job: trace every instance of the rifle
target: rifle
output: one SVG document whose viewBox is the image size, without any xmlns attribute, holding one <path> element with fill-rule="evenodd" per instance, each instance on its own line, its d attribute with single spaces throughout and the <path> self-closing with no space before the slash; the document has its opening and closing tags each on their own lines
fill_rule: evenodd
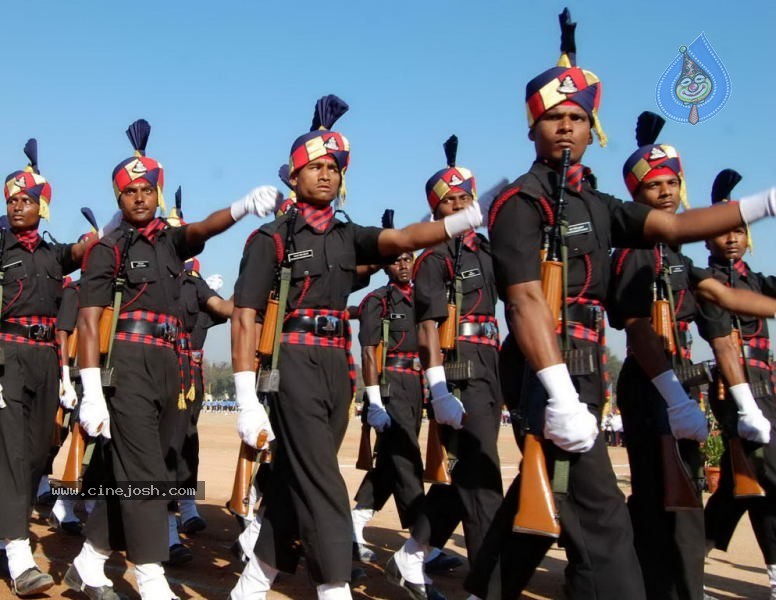
<svg viewBox="0 0 776 600">
<path fill-rule="evenodd" d="M 446 380 L 454 384 L 472 378 L 472 367 L 470 361 L 458 361 L 457 342 L 461 306 L 463 293 L 460 273 L 463 251 L 463 240 L 460 236 L 456 238 L 453 272 L 453 278 L 448 289 L 447 318 L 438 328 L 440 348 L 444 354 L 444 364 Z M 457 432 L 451 429 L 448 435 L 447 444 L 443 444 L 441 432 L 429 404 L 427 411 L 429 419 L 426 453 L 426 460 L 423 476 L 424 481 L 430 483 L 450 484 L 452 482 L 451 473 L 457 462 Z M 456 387 L 453 392 L 460 400 L 460 390 Z"/>
<path fill-rule="evenodd" d="M 663 477 L 663 506 L 666 511 L 695 510 L 703 508 L 702 500 L 679 451 L 678 443 L 671 431 L 666 410 L 661 406 L 658 410 L 657 418 L 660 440 L 661 462 Z M 661 263 L 657 279 L 653 284 L 652 323 L 653 329 L 662 340 L 664 348 L 671 360 L 672 367 L 676 371 L 685 362 L 681 354 L 680 338 L 673 299 L 673 291 L 670 279 L 670 268 L 668 263 L 664 244 L 658 244 Z"/>
<path fill-rule="evenodd" d="M 5 270 L 3 265 L 5 250 L 5 243 L 6 227 L 0 227 L 0 322 L 2 318 L 2 309 L 3 291 Z M 0 345 L 0 366 L 5 364 L 4 348 Z M 7 404 L 0 394 L 0 409 L 6 408 Z"/>
<path fill-rule="evenodd" d="M 552 486 L 549 476 L 540 426 L 534 429 L 528 418 L 523 418 L 521 426 L 524 437 L 520 470 L 520 484 L 518 510 L 514 517 L 512 529 L 516 532 L 524 532 L 558 539 L 561 531 L 559 517 L 553 492 L 563 493 L 567 491 L 567 461 L 556 460 L 555 467 L 558 477 Z M 555 205 L 554 222 L 544 239 L 540 268 L 542 291 L 550 309 L 553 323 L 561 322 L 561 348 L 565 355 L 568 348 L 568 333 L 566 325 L 568 320 L 566 297 L 568 296 L 566 231 L 568 226 L 565 216 L 565 190 L 570 161 L 570 149 L 564 149 L 562 156 L 561 172 Z M 537 399 L 546 397 L 540 384 L 526 363 L 523 378 L 522 409 L 527 413 Z"/>
<path fill-rule="evenodd" d="M 765 491 L 758 481 L 753 468 L 745 452 L 741 438 L 732 433 L 728 440 L 728 446 L 734 481 L 734 497 L 738 498 L 745 497 L 760 497 L 765 496 Z M 731 335 L 740 352 L 746 381 L 751 385 L 753 380 L 748 361 L 749 357 L 748 346 L 744 343 L 740 317 L 735 313 L 731 313 L 733 320 L 733 327 Z M 733 280 L 734 260 L 730 259 L 728 271 L 728 286 L 733 288 Z M 720 372 L 719 387 L 719 395 L 720 401 L 726 397 L 725 385 Z"/>
</svg>

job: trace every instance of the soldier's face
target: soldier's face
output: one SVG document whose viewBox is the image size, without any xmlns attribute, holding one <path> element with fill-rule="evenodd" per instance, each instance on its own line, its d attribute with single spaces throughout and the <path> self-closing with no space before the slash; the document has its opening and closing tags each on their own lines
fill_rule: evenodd
<svg viewBox="0 0 776 600">
<path fill-rule="evenodd" d="M 119 197 L 119 203 L 124 219 L 134 226 L 143 226 L 150 222 L 154 217 L 158 206 L 158 193 L 156 187 L 143 180 L 139 180 L 128 185 L 121 193 Z"/>
<path fill-rule="evenodd" d="M 579 106 L 575 104 L 563 104 L 554 107 L 544 113 L 529 132 L 529 139 L 534 142 L 537 156 L 560 164 L 564 148 L 569 148 L 571 152 L 571 164 L 576 163 L 580 161 L 588 145 L 592 143 L 591 123 L 588 114 Z"/>
<path fill-rule="evenodd" d="M 329 157 L 321 157 L 305 165 L 288 178 L 299 200 L 317 206 L 326 207 L 337 197 L 342 179 L 341 173 L 336 161 Z"/>
<path fill-rule="evenodd" d="M 40 222 L 39 205 L 32 197 L 22 191 L 10 197 L 6 202 L 7 206 L 7 217 L 11 227 L 15 230 L 26 230 L 36 228 Z"/>
<path fill-rule="evenodd" d="M 740 226 L 727 233 L 717 236 L 706 241 L 706 245 L 713 257 L 723 260 L 736 260 L 741 258 L 745 253 L 748 245 L 747 232 L 745 226 Z"/>
<path fill-rule="evenodd" d="M 445 195 L 436 207 L 434 214 L 434 219 L 441 219 L 467 207 L 474 201 L 473 196 L 467 192 L 452 190 Z"/>
<path fill-rule="evenodd" d="M 399 255 L 397 259 L 393 263 L 386 267 L 386 271 L 391 281 L 402 284 L 406 284 L 411 280 L 412 270 L 414 263 L 414 256 L 410 253 L 406 252 Z"/>
<path fill-rule="evenodd" d="M 677 175 L 660 175 L 642 182 L 637 189 L 634 200 L 655 209 L 671 213 L 675 213 L 678 209 L 680 201 L 680 195 L 681 183 Z"/>
</svg>

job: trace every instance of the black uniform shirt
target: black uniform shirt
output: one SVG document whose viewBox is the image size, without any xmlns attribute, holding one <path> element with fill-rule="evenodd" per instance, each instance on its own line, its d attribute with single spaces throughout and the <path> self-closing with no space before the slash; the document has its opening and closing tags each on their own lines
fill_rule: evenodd
<svg viewBox="0 0 776 600">
<path fill-rule="evenodd" d="M 732 316 L 728 311 L 713 303 L 703 302 L 701 306 L 701 314 L 698 320 L 699 332 L 704 339 L 708 340 L 729 335 L 733 329 Z M 744 275 L 734 268 L 732 276 L 732 287 L 739 289 L 746 289 L 772 297 L 776 297 L 776 278 L 772 276 L 765 276 L 760 273 L 752 272 L 744 262 L 740 261 L 739 266 L 743 267 Z M 758 337 L 767 339 L 769 337 L 766 319 L 741 315 L 739 318 L 744 338 Z M 713 276 L 721 282 L 728 286 L 730 279 L 729 263 L 725 260 L 720 260 L 709 257 L 709 268 Z"/>
<path fill-rule="evenodd" d="M 568 282 L 569 298 L 582 294 L 587 299 L 603 301 L 607 292 L 609 273 L 609 249 L 615 247 L 649 248 L 654 244 L 645 240 L 643 235 L 644 223 L 650 208 L 634 202 L 624 202 L 612 196 L 594 190 L 586 179 L 581 192 L 566 190 L 566 218 L 569 224 L 568 245 Z M 552 168 L 540 162 L 534 162 L 529 172 L 520 177 L 501 193 L 491 208 L 488 221 L 495 269 L 500 294 L 504 295 L 509 285 L 540 280 L 540 252 L 543 242 L 543 232 L 554 207 L 558 175 Z"/>
<path fill-rule="evenodd" d="M 382 263 L 387 260 L 379 254 L 377 241 L 381 228 L 365 227 L 334 218 L 324 233 L 318 232 L 307 224 L 303 217 L 298 215 L 294 229 L 294 247 L 288 249 L 291 262 L 291 282 L 288 304 L 288 311 L 301 308 L 313 309 L 324 308 L 343 311 L 347 306 L 347 299 L 352 290 L 357 287 L 356 265 Z M 240 265 L 240 273 L 235 286 L 235 305 L 242 308 L 251 308 L 263 315 L 268 295 L 274 286 L 278 259 L 278 246 L 284 250 L 289 215 L 283 215 L 274 221 L 263 226 L 248 238 Z"/>
<path fill-rule="evenodd" d="M 360 317 L 359 341 L 362 346 L 377 346 L 382 339 L 382 319 L 389 319 L 389 329 L 388 350 L 392 352 L 418 352 L 417 335 L 414 309 L 410 290 L 409 298 L 393 283 L 372 292 L 364 298 L 360 307 Z"/>
<path fill-rule="evenodd" d="M 122 299 L 122 311 L 146 310 L 181 317 L 180 298 L 183 269 L 183 261 L 201 252 L 205 244 L 189 245 L 185 238 L 187 226 L 176 228 L 167 227 L 159 232 L 153 244 L 128 222 L 122 221 L 117 229 L 104 237 L 92 248 L 87 259 L 81 282 L 79 299 L 81 307 L 107 306 L 113 303 L 113 282 L 125 241 L 125 235 L 130 235 L 131 239 L 126 266 L 126 285 Z"/>
<path fill-rule="evenodd" d="M 453 275 L 456 243 L 453 238 L 423 253 L 418 259 L 415 266 L 414 282 L 416 319 L 419 322 L 427 320 L 441 321 L 447 318 L 448 291 L 453 280 Z M 467 246 L 463 244 L 460 271 L 462 278 L 462 288 L 463 294 L 461 312 L 461 316 L 474 315 L 494 316 L 497 299 L 496 286 L 490 243 L 484 236 L 477 235 L 477 251 L 473 251 Z"/>
<path fill-rule="evenodd" d="M 72 259 L 72 244 L 53 244 L 41 239 L 35 250 L 31 252 L 21 245 L 11 230 L 5 230 L 2 263 L 4 274 L 4 280 L 2 296 L 2 319 L 35 316 L 56 317 L 62 292 L 63 277 L 79 268 L 79 264 Z"/>
<path fill-rule="evenodd" d="M 631 318 L 650 318 L 653 299 L 653 288 L 658 276 L 657 268 L 661 263 L 660 251 L 657 246 L 651 250 L 641 249 L 617 249 L 612 258 L 611 294 L 607 302 L 607 310 L 610 324 L 617 329 L 624 329 L 625 320 Z M 674 249 L 664 245 L 665 258 L 669 266 L 670 278 L 677 321 L 688 323 L 694 321 L 698 313 L 698 306 L 695 300 L 694 292 L 700 282 L 712 276 L 709 271 L 694 266 L 692 260 Z"/>
<path fill-rule="evenodd" d="M 194 330 L 201 312 L 206 312 L 208 299 L 219 295 L 206 284 L 199 275 L 186 272 L 183 277 L 181 293 L 182 323 L 184 332 L 191 334 Z"/>
<path fill-rule="evenodd" d="M 78 300 L 78 282 L 71 282 L 63 289 L 61 302 L 57 316 L 56 329 L 62 331 L 69 333 L 75 332 L 79 307 Z"/>
</svg>

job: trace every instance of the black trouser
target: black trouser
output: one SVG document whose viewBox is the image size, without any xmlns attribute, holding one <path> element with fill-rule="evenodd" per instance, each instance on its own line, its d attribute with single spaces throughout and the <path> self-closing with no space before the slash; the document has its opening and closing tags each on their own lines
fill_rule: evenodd
<svg viewBox="0 0 776 600">
<path fill-rule="evenodd" d="M 456 456 L 458 460 L 451 474 L 452 484 L 448 486 L 439 484 L 431 485 L 421 512 L 412 529 L 412 536 L 419 543 L 436 547 L 443 547 L 459 523 L 463 525 L 468 557 L 471 562 L 478 552 L 491 521 L 503 498 L 503 492 L 497 444 L 501 416 L 502 398 L 498 377 L 498 350 L 494 347 L 463 342 L 459 344 L 459 358 L 473 361 L 475 376 L 461 386 L 461 398 L 466 412 L 462 429 L 456 432 L 447 426 L 440 427 L 443 439 L 449 441 L 451 434 L 457 438 Z"/>
<path fill-rule="evenodd" d="M 386 409 L 391 418 L 391 426 L 378 436 L 375 468 L 367 472 L 355 496 L 356 504 L 362 508 L 370 508 L 379 512 L 393 493 L 402 528 L 410 527 L 414 523 L 423 500 L 424 492 L 422 476 L 423 466 L 418 440 L 421 422 L 423 394 L 420 373 L 400 373 L 388 370 L 387 377 L 390 387 L 390 398 L 385 401 Z"/>
<path fill-rule="evenodd" d="M 738 523 L 743 513 L 748 512 L 752 527 L 766 564 L 776 564 L 776 405 L 774 396 L 755 399 L 757 404 L 771 424 L 771 435 L 770 442 L 764 446 L 743 441 L 744 450 L 749 456 L 759 482 L 766 493 L 765 497 L 735 499 L 733 492 L 734 481 L 729 453 L 727 449 L 727 440 L 736 430 L 736 407 L 729 395 L 723 402 L 717 401 L 711 403 L 716 418 L 722 426 L 726 449 L 720 464 L 721 470 L 720 484 L 717 490 L 708 500 L 705 511 L 706 538 L 714 543 L 716 548 L 726 550 Z M 749 368 L 754 379 L 767 379 L 770 373 L 764 369 Z M 715 380 L 712 389 L 717 389 Z"/>
<path fill-rule="evenodd" d="M 339 469 L 337 453 L 346 432 L 352 393 L 346 353 L 343 349 L 284 344 L 280 348 L 279 364 L 280 374 L 279 393 L 272 398 L 270 415 L 272 426 L 278 442 L 263 503 L 265 507 L 260 534 L 256 546 L 256 554 L 263 561 L 280 570 L 294 573 L 302 549 L 308 571 L 316 584 L 350 581 L 351 568 L 352 525 L 347 488 Z"/>
<path fill-rule="evenodd" d="M 598 437 L 593 448 L 586 453 L 566 455 L 569 459 L 568 494 L 556 497 L 562 530 L 559 542 L 566 550 L 568 564 L 566 571 L 568 597 L 573 600 L 643 600 L 645 596 L 639 564 L 633 545 L 632 529 L 623 495 L 619 489 L 602 435 Z M 518 598 L 553 542 L 552 538 L 512 532 L 512 521 L 517 510 L 520 479 L 519 475 L 512 484 L 493 522 L 465 585 L 466 589 L 481 598 L 490 600 Z M 513 338 L 509 336 L 502 347 L 501 358 L 502 383 L 508 407 L 517 414 L 524 377 L 527 373 L 524 359 L 517 349 Z M 581 400 L 588 403 L 590 410 L 599 420 L 603 401 L 603 387 L 599 356 L 597 372 L 589 375 L 572 377 Z M 552 445 L 546 444 L 549 471 L 553 473 L 555 453 Z M 598 346 L 571 338 L 573 347 Z M 513 426 L 517 433 L 521 421 L 513 418 Z M 531 375 L 535 387 L 540 384 Z"/>
<path fill-rule="evenodd" d="M 179 369 L 175 350 L 125 341 L 116 341 L 112 357 L 117 377 L 115 392 L 107 396 L 111 438 L 109 442 L 99 438 L 103 454 L 103 472 L 98 474 L 99 464 L 91 465 L 85 477 L 92 486 L 99 481 L 109 486 L 111 482 L 152 483 L 162 484 L 173 482 L 175 458 L 170 450 L 178 419 Z M 157 563 L 168 559 L 167 498 L 120 498 L 109 496 L 98 501 L 87 522 L 85 534 L 88 540 L 99 549 L 127 550 L 127 557 L 136 564 Z"/>
<path fill-rule="evenodd" d="M 40 479 L 47 472 L 47 464 L 58 401 L 58 361 L 55 348 L 50 346 L 0 342 L 5 354 L 5 365 L 0 367 L 0 382 L 2 386 L 2 394 L 7 406 L 0 410 L 0 480 L 2 487 L 0 494 L 0 538 L 17 539 L 28 537 L 28 523 L 31 507 L 36 495 Z"/>
<path fill-rule="evenodd" d="M 632 357 L 625 359 L 617 384 L 617 399 L 622 415 L 630 467 L 632 492 L 628 500 L 633 528 L 635 545 L 641 566 L 648 599 L 653 600 L 702 600 L 705 550 L 703 509 L 667 512 L 663 507 L 664 478 L 661 459 L 660 434 L 670 434 L 664 401 L 657 390 Z M 702 462 L 698 443 L 691 440 L 679 440 L 679 450 L 686 468 L 695 481 L 699 500 L 702 478 Z"/>
</svg>

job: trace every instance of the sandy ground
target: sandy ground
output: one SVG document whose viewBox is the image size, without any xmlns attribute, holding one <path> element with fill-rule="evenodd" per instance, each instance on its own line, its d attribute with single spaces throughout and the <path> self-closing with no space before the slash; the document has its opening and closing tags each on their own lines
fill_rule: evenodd
<svg viewBox="0 0 776 600">
<path fill-rule="evenodd" d="M 200 513 L 208 521 L 208 529 L 183 541 L 194 552 L 194 561 L 182 567 L 167 569 L 174 591 L 184 599 L 226 599 L 242 568 L 231 556 L 229 548 L 238 532 L 236 524 L 223 507 L 230 494 L 238 445 L 234 426 L 235 414 L 202 414 L 201 425 L 202 450 L 200 478 L 206 480 L 206 498 L 200 502 Z M 748 519 L 743 519 L 728 553 L 714 551 L 708 561 L 706 582 L 710 592 L 717 598 L 768 599 L 767 577 Z M 398 520 L 393 503 L 389 503 L 372 521 L 365 534 L 378 554 L 379 564 L 365 565 L 366 577 L 353 583 L 353 597 L 357 599 L 399 599 L 407 597 L 403 591 L 385 582 L 380 565 L 384 564 L 391 552 L 398 548 L 406 537 L 406 532 L 397 531 Z M 41 598 L 79 598 L 83 596 L 66 590 L 61 581 L 67 567 L 80 549 L 82 539 L 52 531 L 42 518 L 35 518 L 32 527 L 32 538 L 37 563 L 59 583 Z M 562 550 L 553 547 L 522 598 L 543 599 L 563 599 L 562 587 L 565 558 Z M 354 493 L 364 473 L 354 468 L 359 440 L 359 421 L 353 419 L 339 456 L 340 464 L 349 490 Z M 289 598 L 303 600 L 316 598 L 314 590 L 303 567 L 293 576 L 283 574 L 268 597 L 273 600 Z M 116 589 L 134 599 L 138 598 L 132 571 L 122 555 L 117 553 L 108 562 L 108 575 L 114 580 Z M 503 427 L 499 442 L 505 486 L 516 474 L 519 455 L 513 441 L 510 428 Z M 460 570 L 435 577 L 435 584 L 451 600 L 466 599 L 462 584 L 466 568 L 465 564 Z M 626 494 L 629 474 L 624 448 L 612 448 L 611 458 Z M 459 527 L 446 550 L 465 558 L 463 536 Z M 6 583 L 0 583 L 0 600 L 15 598 Z M 54 476 L 61 474 L 67 443 L 56 461 Z M 424 423 L 422 437 L 424 441 L 426 428 Z"/>
</svg>

